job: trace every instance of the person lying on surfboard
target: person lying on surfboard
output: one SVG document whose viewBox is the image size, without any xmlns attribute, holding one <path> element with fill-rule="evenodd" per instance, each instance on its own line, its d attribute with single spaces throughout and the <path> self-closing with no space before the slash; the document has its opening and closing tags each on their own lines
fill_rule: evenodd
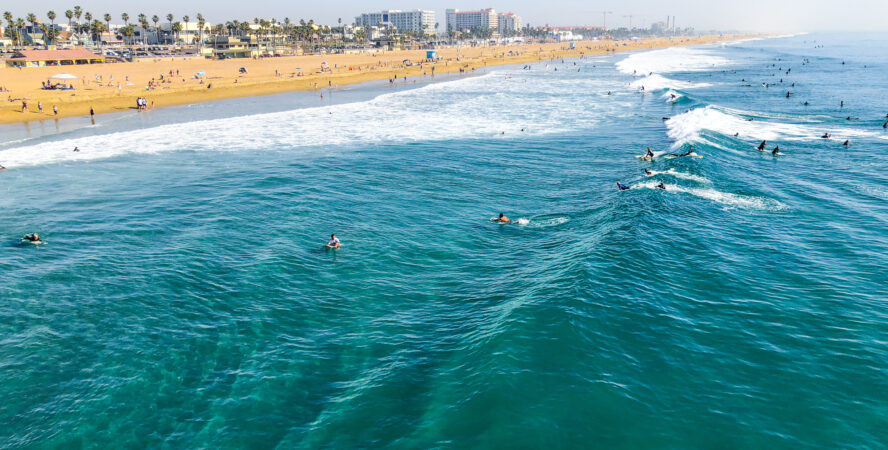
<svg viewBox="0 0 888 450">
<path fill-rule="evenodd" d="M 511 220 L 502 213 L 499 213 L 499 216 L 495 218 L 491 219 L 492 220 L 496 222 L 503 223 L 511 223 Z"/>
</svg>

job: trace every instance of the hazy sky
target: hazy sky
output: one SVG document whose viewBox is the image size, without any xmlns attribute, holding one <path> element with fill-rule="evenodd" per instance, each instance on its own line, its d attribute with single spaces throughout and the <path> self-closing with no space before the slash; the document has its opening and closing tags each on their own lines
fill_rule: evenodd
<svg viewBox="0 0 888 450">
<path fill-rule="evenodd" d="M 675 15 L 678 27 L 692 26 L 700 30 L 711 29 L 786 32 L 830 30 L 888 30 L 888 0 L 740 0 L 728 1 L 706 0 L 633 0 L 608 1 L 588 0 L 511 0 L 507 1 L 465 0 L 362 0 L 344 0 L 329 2 L 297 2 L 281 0 L 266 0 L 254 2 L 239 0 L 156 0 L 149 2 L 124 2 L 108 0 L 80 0 L 80 7 L 97 15 L 111 13 L 115 22 L 121 22 L 119 18 L 124 9 L 133 17 L 142 12 L 162 16 L 172 12 L 180 20 L 182 15 L 200 12 L 212 23 L 238 18 L 242 19 L 261 17 L 296 20 L 303 18 L 334 25 L 339 17 L 350 24 L 358 13 L 386 9 L 431 9 L 436 11 L 443 32 L 444 26 L 444 9 L 451 8 L 466 10 L 492 7 L 499 11 L 511 11 L 523 17 L 524 21 L 533 25 L 601 25 L 603 10 L 613 11 L 607 18 L 608 26 L 628 26 L 630 14 L 634 16 L 631 22 L 636 26 L 664 20 L 667 15 Z M 53 9 L 64 22 L 64 11 L 77 3 L 54 0 L 47 0 L 28 6 L 23 2 L 6 2 L 0 9 L 12 11 L 17 17 L 33 12 L 44 20 L 47 9 Z"/>
</svg>

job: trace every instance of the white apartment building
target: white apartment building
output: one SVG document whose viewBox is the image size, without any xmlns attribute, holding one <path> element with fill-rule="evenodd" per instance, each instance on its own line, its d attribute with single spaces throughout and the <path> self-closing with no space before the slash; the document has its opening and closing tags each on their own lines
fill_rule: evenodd
<svg viewBox="0 0 888 450">
<path fill-rule="evenodd" d="M 521 18 L 513 13 L 499 13 L 497 18 L 498 22 L 498 30 L 499 34 L 506 34 L 506 32 L 519 32 L 523 26 Z"/>
<path fill-rule="evenodd" d="M 418 9 L 409 11 L 393 10 L 387 10 L 375 13 L 365 13 L 355 18 L 355 23 L 359 26 L 367 28 L 381 25 L 384 26 L 390 26 L 400 31 L 408 31 L 431 34 L 435 32 L 435 11 L 421 10 Z"/>
<path fill-rule="evenodd" d="M 491 29 L 498 32 L 498 15 L 494 9 L 490 8 L 484 10 L 474 11 L 461 11 L 457 9 L 446 9 L 446 31 L 459 31 L 473 28 L 474 27 Z"/>
</svg>

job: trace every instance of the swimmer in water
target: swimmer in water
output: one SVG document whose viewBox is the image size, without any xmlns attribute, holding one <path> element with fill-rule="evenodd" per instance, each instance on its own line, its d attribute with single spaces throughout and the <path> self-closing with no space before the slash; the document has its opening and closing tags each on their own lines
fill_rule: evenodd
<svg viewBox="0 0 888 450">
<path fill-rule="evenodd" d="M 327 243 L 326 247 L 329 248 L 333 249 L 337 249 L 341 247 L 341 243 L 339 239 L 337 238 L 336 238 L 335 234 L 331 234 L 331 238 L 329 242 Z"/>
<path fill-rule="evenodd" d="M 500 213 L 498 217 L 492 219 L 493 221 L 501 223 L 511 223 L 511 220 L 502 213 Z"/>
<path fill-rule="evenodd" d="M 759 146 L 756 148 L 760 151 L 764 151 L 766 146 L 767 142 L 766 140 L 763 140 Z"/>
<path fill-rule="evenodd" d="M 621 191 L 628 190 L 630 189 L 630 187 L 622 184 L 623 183 L 617 182 L 618 189 Z"/>
<path fill-rule="evenodd" d="M 664 190 L 666 190 L 666 187 L 664 183 L 662 182 L 656 186 L 656 188 Z"/>
</svg>

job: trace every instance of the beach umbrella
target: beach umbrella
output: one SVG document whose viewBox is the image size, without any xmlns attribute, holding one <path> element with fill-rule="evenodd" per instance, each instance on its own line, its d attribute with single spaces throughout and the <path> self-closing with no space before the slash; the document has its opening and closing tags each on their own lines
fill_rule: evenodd
<svg viewBox="0 0 888 450">
<path fill-rule="evenodd" d="M 205 76 L 205 72 L 204 71 L 200 71 L 195 74 L 198 76 Z"/>
<path fill-rule="evenodd" d="M 54 80 L 75 80 L 79 78 L 75 76 L 70 74 L 65 73 L 61 73 L 53 76 L 49 79 Z"/>
</svg>

